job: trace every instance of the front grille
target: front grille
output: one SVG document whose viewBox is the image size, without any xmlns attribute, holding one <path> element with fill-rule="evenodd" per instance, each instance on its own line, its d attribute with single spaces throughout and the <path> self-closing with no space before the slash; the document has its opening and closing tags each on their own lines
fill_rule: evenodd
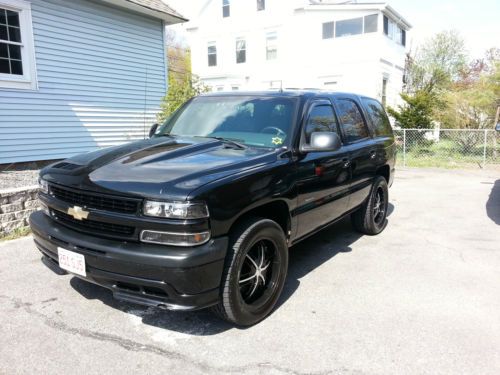
<svg viewBox="0 0 500 375">
<path fill-rule="evenodd" d="M 135 229 L 134 227 L 103 222 L 85 219 L 83 220 L 78 220 L 67 214 L 56 210 L 51 210 L 52 216 L 58 223 L 79 231 L 105 236 L 111 236 L 115 237 L 120 236 L 130 236 L 134 233 Z"/>
<path fill-rule="evenodd" d="M 58 199 L 74 205 L 91 208 L 102 210 L 124 213 L 136 213 L 138 209 L 138 200 L 110 196 L 93 193 L 89 193 L 84 191 L 65 188 L 50 184 L 50 190 L 51 194 Z"/>
</svg>

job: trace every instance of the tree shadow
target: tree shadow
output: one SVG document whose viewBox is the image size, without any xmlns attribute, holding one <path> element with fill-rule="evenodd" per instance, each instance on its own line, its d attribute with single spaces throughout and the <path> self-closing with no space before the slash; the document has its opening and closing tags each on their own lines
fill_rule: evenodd
<svg viewBox="0 0 500 375">
<path fill-rule="evenodd" d="M 486 204 L 486 209 L 488 217 L 498 225 L 500 225 L 500 179 L 495 181 L 495 182 L 489 196 L 488 200 Z"/>
<path fill-rule="evenodd" d="M 189 335 L 202 336 L 215 335 L 236 327 L 219 319 L 207 309 L 198 311 L 188 312 L 162 310 L 121 301 L 115 300 L 110 290 L 74 277 L 69 281 L 73 289 L 89 300 L 98 300 L 110 307 L 138 317 L 144 324 Z M 274 311 L 287 301 L 300 286 L 300 279 L 330 260 L 340 253 L 347 253 L 352 251 L 351 245 L 363 235 L 354 230 L 348 216 L 296 245 L 290 248 L 288 273 L 282 294 Z M 389 203 L 388 216 L 394 211 L 394 206 Z"/>
</svg>

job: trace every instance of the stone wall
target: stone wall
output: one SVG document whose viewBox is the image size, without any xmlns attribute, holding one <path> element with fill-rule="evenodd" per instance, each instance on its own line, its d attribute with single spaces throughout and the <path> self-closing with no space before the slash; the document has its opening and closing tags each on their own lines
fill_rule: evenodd
<svg viewBox="0 0 500 375">
<path fill-rule="evenodd" d="M 28 226 L 28 218 L 31 213 L 39 209 L 39 203 L 37 198 L 38 186 L 29 186 L 27 187 L 0 190 L 0 236 L 11 232 L 16 229 Z"/>
</svg>

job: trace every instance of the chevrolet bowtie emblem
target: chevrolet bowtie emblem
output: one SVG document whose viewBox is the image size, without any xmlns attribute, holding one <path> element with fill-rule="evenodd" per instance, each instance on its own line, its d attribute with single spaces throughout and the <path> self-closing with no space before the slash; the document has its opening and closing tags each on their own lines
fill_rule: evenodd
<svg viewBox="0 0 500 375">
<path fill-rule="evenodd" d="M 80 220 L 87 219 L 89 212 L 84 210 L 83 208 L 78 206 L 68 208 L 67 213 L 72 216 L 77 220 Z"/>
</svg>

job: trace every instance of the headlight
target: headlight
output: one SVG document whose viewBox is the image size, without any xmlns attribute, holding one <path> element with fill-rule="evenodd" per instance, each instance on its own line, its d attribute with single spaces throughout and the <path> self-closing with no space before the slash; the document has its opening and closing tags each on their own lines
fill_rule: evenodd
<svg viewBox="0 0 500 375">
<path fill-rule="evenodd" d="M 147 230 L 143 230 L 140 237 L 142 242 L 152 243 L 157 244 L 179 246 L 194 246 L 203 244 L 207 242 L 210 238 L 210 233 L 209 231 L 197 233 L 180 233 L 164 232 Z"/>
<path fill-rule="evenodd" d="M 46 194 L 48 194 L 48 182 L 45 180 L 41 178 L 38 179 L 39 187 L 40 191 Z"/>
<path fill-rule="evenodd" d="M 208 209 L 206 205 L 202 203 L 184 202 L 166 202 L 145 200 L 143 210 L 144 215 L 158 217 L 181 219 L 192 219 L 205 218 L 209 216 Z"/>
</svg>

